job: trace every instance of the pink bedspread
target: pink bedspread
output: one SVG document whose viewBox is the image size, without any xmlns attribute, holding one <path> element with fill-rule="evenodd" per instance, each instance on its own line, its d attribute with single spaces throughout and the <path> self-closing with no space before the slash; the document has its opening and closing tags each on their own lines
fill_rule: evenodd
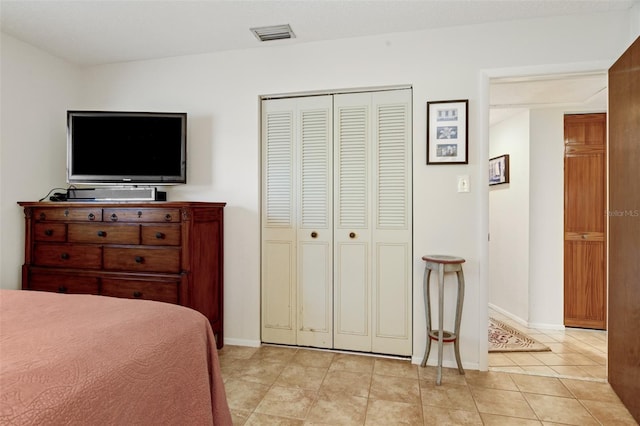
<svg viewBox="0 0 640 426">
<path fill-rule="evenodd" d="M 73 295 L 17 290 L 0 290 L 0 425 L 231 425 L 231 418 L 225 395 L 214 338 L 208 320 L 198 312 L 184 307 L 151 301 L 122 299 L 89 295 Z"/>
</svg>

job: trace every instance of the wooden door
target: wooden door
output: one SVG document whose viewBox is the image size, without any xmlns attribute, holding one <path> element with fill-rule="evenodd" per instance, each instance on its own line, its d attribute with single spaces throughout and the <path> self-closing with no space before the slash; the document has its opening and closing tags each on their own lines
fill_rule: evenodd
<svg viewBox="0 0 640 426">
<path fill-rule="evenodd" d="M 640 271 L 640 67 L 640 39 L 639 37 L 609 70 L 609 232 L 609 319 L 608 342 L 608 379 L 612 387 L 637 421 L 640 422 L 640 369 L 638 364 L 640 357 L 640 287 L 639 283 Z"/>
<path fill-rule="evenodd" d="M 606 219 L 605 215 L 606 203 L 606 114 L 592 114 L 565 115 L 564 122 L 565 147 L 564 174 L 565 191 L 564 220 L 564 326 L 600 329 L 606 329 Z"/>
</svg>

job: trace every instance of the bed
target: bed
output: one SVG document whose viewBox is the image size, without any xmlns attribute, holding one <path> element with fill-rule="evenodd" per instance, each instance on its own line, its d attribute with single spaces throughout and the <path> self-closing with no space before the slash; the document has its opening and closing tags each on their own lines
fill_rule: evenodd
<svg viewBox="0 0 640 426">
<path fill-rule="evenodd" d="M 0 425 L 142 425 L 228 425 L 232 423 L 221 376 L 214 337 L 207 319 L 197 311 L 177 305 L 151 301 L 114 298 L 102 296 L 15 290 L 0 290 Z"/>
</svg>

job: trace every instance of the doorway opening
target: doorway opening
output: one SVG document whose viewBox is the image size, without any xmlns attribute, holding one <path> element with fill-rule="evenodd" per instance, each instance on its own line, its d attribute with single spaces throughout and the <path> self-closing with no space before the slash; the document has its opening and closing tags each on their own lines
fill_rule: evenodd
<svg viewBox="0 0 640 426">
<path fill-rule="evenodd" d="M 489 158 L 509 154 L 509 182 L 489 187 L 489 235 L 488 310 L 489 316 L 506 323 L 548 346 L 552 350 L 544 352 L 489 352 L 488 369 L 538 375 L 606 381 L 607 335 L 605 331 L 565 328 L 563 315 L 564 289 L 563 241 L 564 229 L 564 134 L 563 119 L 565 114 L 607 112 L 607 72 L 581 72 L 577 73 L 489 78 Z"/>
</svg>

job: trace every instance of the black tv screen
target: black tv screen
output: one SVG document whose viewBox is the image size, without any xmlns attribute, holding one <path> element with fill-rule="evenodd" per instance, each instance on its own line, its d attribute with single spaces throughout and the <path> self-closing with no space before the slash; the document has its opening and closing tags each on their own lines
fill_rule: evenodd
<svg viewBox="0 0 640 426">
<path fill-rule="evenodd" d="M 173 184 L 186 183 L 186 113 L 162 112 L 75 111 L 74 111 L 67 111 L 67 179 L 69 183 L 124 184 Z"/>
</svg>

